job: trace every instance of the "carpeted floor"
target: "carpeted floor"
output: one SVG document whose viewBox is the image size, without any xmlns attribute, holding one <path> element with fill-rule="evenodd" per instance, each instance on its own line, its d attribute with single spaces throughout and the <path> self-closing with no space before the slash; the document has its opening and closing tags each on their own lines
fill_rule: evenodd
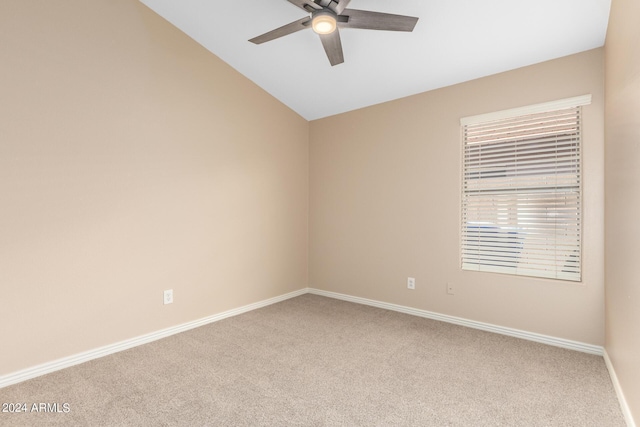
<svg viewBox="0 0 640 427">
<path fill-rule="evenodd" d="M 0 390 L 0 402 L 53 403 L 68 404 L 68 413 L 0 413 L 0 426 L 37 426 L 41 425 L 80 426 L 176 426 L 599 426 L 625 426 L 603 358 L 375 308 L 311 295 L 303 296 L 225 320 Z"/>
</svg>

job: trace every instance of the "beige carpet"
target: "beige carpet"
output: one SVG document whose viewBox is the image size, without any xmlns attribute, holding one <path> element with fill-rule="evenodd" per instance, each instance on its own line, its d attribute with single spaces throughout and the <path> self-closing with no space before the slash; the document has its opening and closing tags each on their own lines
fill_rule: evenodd
<svg viewBox="0 0 640 427">
<path fill-rule="evenodd" d="M 0 402 L 69 403 L 70 413 L 0 414 L 1 426 L 28 426 L 51 425 L 69 426 L 172 425 L 195 426 L 598 426 L 625 426 L 603 358 L 379 309 L 312 295 L 306 295 L 0 390 Z"/>
</svg>

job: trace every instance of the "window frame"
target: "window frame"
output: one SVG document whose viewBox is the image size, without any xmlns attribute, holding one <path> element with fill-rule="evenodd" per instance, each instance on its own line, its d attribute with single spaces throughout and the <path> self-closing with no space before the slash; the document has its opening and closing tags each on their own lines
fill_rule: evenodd
<svg viewBox="0 0 640 427">
<path fill-rule="evenodd" d="M 574 282 L 582 282 L 583 272 L 583 200 L 584 173 L 583 168 L 584 146 L 584 127 L 582 107 L 591 104 L 591 94 L 490 113 L 460 118 L 461 164 L 460 202 L 459 243 L 459 254 L 460 266 L 462 270 L 505 274 Z M 471 161 L 466 157 L 467 141 L 465 132 L 467 126 L 488 125 L 497 121 L 523 118 L 532 115 L 557 112 L 574 108 L 578 109 L 577 134 L 578 165 L 577 180 L 579 187 L 577 195 L 577 219 L 578 233 L 577 256 L 580 263 L 577 273 L 573 272 L 569 274 L 557 267 L 538 271 L 522 267 L 533 266 L 534 262 L 524 263 L 512 260 L 509 266 L 501 266 L 496 262 L 481 259 L 482 247 L 495 244 L 486 239 L 492 238 L 488 233 L 492 230 L 478 230 L 478 254 L 474 262 L 470 263 L 471 256 L 467 255 L 470 240 L 469 227 L 470 222 L 465 222 L 469 212 L 468 208 L 472 195 L 467 186 L 470 181 L 464 177 Z M 494 228 L 499 229 L 500 237 L 504 244 L 506 226 L 501 225 L 497 218 L 493 223 Z M 516 243 L 505 243 L 507 248 L 501 255 L 506 259 L 510 257 L 508 249 L 517 250 Z M 518 230 L 525 230 L 525 236 L 528 229 L 516 220 L 516 241 Z M 559 245 L 552 243 L 545 243 L 543 248 L 553 248 L 556 252 Z M 516 172 L 511 179 L 507 178 L 506 182 L 518 182 L 519 176 Z M 560 210 L 549 209 L 546 215 L 558 215 Z M 498 215 L 499 209 L 492 206 L 487 212 Z M 508 184 L 503 184 L 501 195 L 508 193 Z M 559 191 L 556 187 L 555 192 L 548 192 L 558 198 Z M 512 191 L 512 194 L 523 194 L 526 190 Z M 521 237 L 520 244 L 526 241 L 526 237 Z M 553 176 L 557 178 L 560 174 L 556 171 Z M 554 236 L 558 235 L 558 231 L 554 231 Z M 516 203 L 516 211 L 520 205 Z M 493 247 L 488 251 L 494 251 Z"/>
</svg>

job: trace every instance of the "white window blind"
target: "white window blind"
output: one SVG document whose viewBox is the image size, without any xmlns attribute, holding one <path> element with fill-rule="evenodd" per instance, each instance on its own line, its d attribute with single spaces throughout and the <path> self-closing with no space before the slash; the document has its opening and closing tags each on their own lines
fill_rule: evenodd
<svg viewBox="0 0 640 427">
<path fill-rule="evenodd" d="M 581 163 L 581 105 L 587 104 L 587 96 L 507 112 L 462 119 L 463 147 L 463 172 L 461 250 L 463 269 L 504 273 L 577 281 L 581 281 L 581 204 L 582 186 Z"/>
</svg>

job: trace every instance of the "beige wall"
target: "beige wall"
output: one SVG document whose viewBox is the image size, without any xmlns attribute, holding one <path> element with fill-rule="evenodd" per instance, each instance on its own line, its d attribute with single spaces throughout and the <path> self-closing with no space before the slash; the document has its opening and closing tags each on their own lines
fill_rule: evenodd
<svg viewBox="0 0 640 427">
<path fill-rule="evenodd" d="M 61 1 L 7 0 L 0 3 L 0 94 L 0 296 L 0 330 L 4 352 L 0 350 L 0 375 L 289 292 L 307 286 L 370 298 L 593 344 L 604 344 L 604 272 L 603 49 L 592 51 L 308 123 L 135 0 Z M 459 117 L 593 93 L 593 104 L 585 109 L 584 280 L 581 284 L 460 271 L 458 257 L 460 156 Z M 625 376 L 625 355 L 629 353 L 623 343 L 632 329 L 618 326 L 609 312 L 608 349 Z M 175 289 L 175 304 L 162 306 L 162 289 Z M 630 294 L 630 274 L 610 296 Z M 406 276 L 417 277 L 417 290 L 406 290 Z M 456 295 L 446 295 L 446 282 L 454 283 Z"/>
<path fill-rule="evenodd" d="M 640 3 L 636 0 L 613 0 L 605 49 L 606 69 L 606 249 L 606 349 L 614 367 L 634 419 L 640 423 L 640 274 L 637 269 L 640 252 L 640 28 Z"/>
<path fill-rule="evenodd" d="M 311 122 L 310 145 L 310 287 L 413 307 L 596 345 L 604 344 L 604 139 L 603 49 L 591 51 L 379 105 Z M 583 283 L 576 283 L 465 271 L 459 268 L 459 233 L 461 145 L 459 119 L 468 116 L 576 96 L 589 93 L 593 94 L 593 104 L 584 108 L 584 226 Z M 407 276 L 417 278 L 415 291 L 406 290 Z M 455 295 L 446 295 L 446 282 L 455 285 Z"/>
<path fill-rule="evenodd" d="M 300 289 L 307 286 L 308 152 L 308 123 L 135 0 L 3 0 L 0 4 L 0 284 L 0 375 Z M 175 304 L 162 306 L 162 290 L 173 288 Z"/>
</svg>

